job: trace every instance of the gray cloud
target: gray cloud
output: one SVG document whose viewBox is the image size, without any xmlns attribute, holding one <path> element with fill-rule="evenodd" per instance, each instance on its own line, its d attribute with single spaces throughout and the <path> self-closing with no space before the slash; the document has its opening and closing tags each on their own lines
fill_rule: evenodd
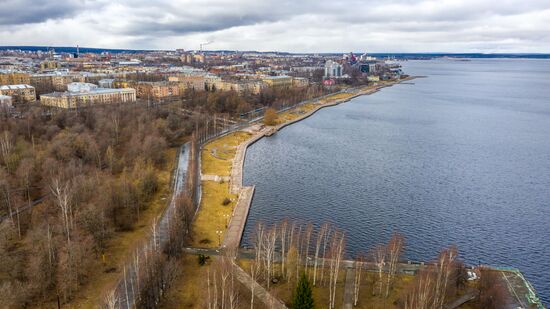
<svg viewBox="0 0 550 309">
<path fill-rule="evenodd" d="M 61 1 L 43 0 L 5 0 L 0 3 L 0 25 L 13 25 L 39 23 L 51 19 L 56 19 L 73 16 L 79 10 L 85 7 L 84 1 L 78 0 L 65 0 Z"/>
<path fill-rule="evenodd" d="M 377 51 L 487 51 L 550 52 L 549 36 L 550 4 L 547 0 L 502 0 L 496 5 L 493 0 L 312 0 L 262 0 L 66 0 L 61 3 L 57 0 L 2 0 L 0 15 L 0 45 L 18 44 L 69 45 L 133 48 L 197 48 L 199 43 L 211 39 L 215 41 L 210 48 L 306 51 L 344 51 L 356 48 L 367 48 Z"/>
</svg>

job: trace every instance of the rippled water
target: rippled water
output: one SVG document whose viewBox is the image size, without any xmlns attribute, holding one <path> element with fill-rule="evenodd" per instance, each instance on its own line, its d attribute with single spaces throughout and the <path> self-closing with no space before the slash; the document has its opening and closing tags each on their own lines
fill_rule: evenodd
<svg viewBox="0 0 550 309">
<path fill-rule="evenodd" d="M 406 234 L 406 256 L 419 261 L 432 259 L 442 247 L 455 243 L 468 264 L 486 263 L 497 266 L 510 266 L 519 268 L 533 284 L 545 302 L 550 303 L 550 126 L 550 61 L 526 60 L 476 60 L 468 61 L 435 60 L 431 61 L 411 61 L 404 64 L 405 72 L 428 77 L 385 89 L 373 95 L 360 97 L 340 106 L 324 109 L 313 116 L 251 146 L 245 162 L 245 184 L 256 184 L 256 190 L 243 242 L 247 243 L 257 220 L 276 221 L 286 217 L 317 223 L 331 221 L 348 232 L 348 252 L 366 251 L 378 243 L 387 241 L 393 230 Z"/>
</svg>

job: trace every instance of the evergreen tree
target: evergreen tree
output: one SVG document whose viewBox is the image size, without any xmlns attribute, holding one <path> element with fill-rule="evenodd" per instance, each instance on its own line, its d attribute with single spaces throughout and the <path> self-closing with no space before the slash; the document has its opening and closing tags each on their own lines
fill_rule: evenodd
<svg viewBox="0 0 550 309">
<path fill-rule="evenodd" d="M 309 281 L 305 273 L 302 273 L 299 281 L 298 281 L 294 296 L 292 309 L 309 309 L 314 308 L 314 301 L 312 295 L 312 289 Z"/>
</svg>

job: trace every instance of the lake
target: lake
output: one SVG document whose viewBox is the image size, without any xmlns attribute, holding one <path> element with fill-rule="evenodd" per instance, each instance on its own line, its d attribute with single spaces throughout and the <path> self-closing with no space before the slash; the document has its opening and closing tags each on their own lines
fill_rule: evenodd
<svg viewBox="0 0 550 309">
<path fill-rule="evenodd" d="M 532 283 L 545 303 L 550 303 L 550 152 L 550 60 L 488 59 L 463 61 L 439 60 L 403 62 L 403 70 L 408 74 L 427 77 L 384 89 L 372 95 L 359 97 L 347 103 L 321 110 L 310 118 L 285 128 L 273 136 L 259 141 L 248 149 L 244 171 L 244 184 L 257 186 L 243 240 L 246 245 L 257 221 L 276 222 L 286 217 L 319 225 L 328 220 L 347 232 L 347 254 L 369 250 L 377 244 L 386 242 L 394 230 L 406 236 L 406 257 L 415 260 L 432 260 L 443 247 L 456 244 L 463 260 L 472 265 L 486 264 L 519 268 Z"/>
</svg>

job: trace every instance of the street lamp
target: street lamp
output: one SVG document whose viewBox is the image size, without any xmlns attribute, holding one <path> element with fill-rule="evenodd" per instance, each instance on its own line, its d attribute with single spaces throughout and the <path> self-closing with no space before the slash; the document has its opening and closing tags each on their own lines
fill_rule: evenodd
<svg viewBox="0 0 550 309">
<path fill-rule="evenodd" d="M 221 246 L 221 236 L 223 232 L 224 231 L 218 230 L 217 229 L 216 233 L 218 236 L 218 246 Z"/>
<path fill-rule="evenodd" d="M 228 224 L 228 223 L 230 215 L 229 214 L 225 214 L 223 215 L 225 219 L 225 227 L 227 230 Z"/>
</svg>

